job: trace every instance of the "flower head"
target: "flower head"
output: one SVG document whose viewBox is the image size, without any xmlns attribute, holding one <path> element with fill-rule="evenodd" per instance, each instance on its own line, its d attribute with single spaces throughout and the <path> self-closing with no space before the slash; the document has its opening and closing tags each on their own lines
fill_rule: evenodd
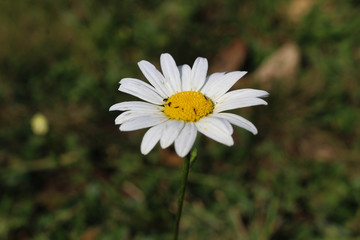
<svg viewBox="0 0 360 240">
<path fill-rule="evenodd" d="M 46 117 L 41 113 L 36 113 L 31 119 L 31 127 L 34 133 L 34 134 L 39 135 L 45 135 L 48 133 L 49 127 L 48 121 Z"/>
<path fill-rule="evenodd" d="M 257 129 L 251 122 L 242 117 L 232 113 L 225 113 L 224 111 L 257 105 L 268 105 L 261 97 L 269 96 L 266 91 L 253 89 L 243 89 L 227 92 L 237 81 L 248 72 L 238 71 L 226 73 L 215 73 L 207 77 L 208 64 L 207 59 L 199 57 L 195 61 L 192 68 L 187 65 L 177 66 L 171 55 L 165 53 L 160 56 L 162 73 L 157 70 L 151 63 L 143 60 L 137 63 L 150 84 L 134 78 L 125 78 L 120 81 L 119 91 L 128 93 L 145 101 L 130 101 L 118 103 L 110 107 L 110 111 L 116 110 L 124 111 L 115 119 L 115 123 L 120 125 L 120 131 L 130 131 L 151 127 L 144 135 L 141 145 L 141 152 L 145 154 L 149 153 L 159 141 L 162 148 L 167 148 L 174 142 L 176 153 L 182 157 L 186 156 L 194 144 L 198 131 L 207 136 L 230 147 L 234 143 L 232 137 L 233 129 L 231 124 L 241 127 L 257 135 Z"/>
</svg>

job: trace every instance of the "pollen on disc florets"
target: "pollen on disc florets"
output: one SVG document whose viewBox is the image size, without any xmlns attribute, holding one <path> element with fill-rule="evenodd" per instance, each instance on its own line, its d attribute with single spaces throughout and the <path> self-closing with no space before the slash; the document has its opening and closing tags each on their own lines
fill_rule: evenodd
<svg viewBox="0 0 360 240">
<path fill-rule="evenodd" d="M 214 106 L 213 102 L 211 100 L 201 93 L 196 91 L 185 91 L 174 94 L 167 99 L 164 99 L 165 102 L 164 107 L 164 112 L 170 119 L 177 120 L 182 120 L 188 122 L 195 122 L 213 112 Z"/>
</svg>

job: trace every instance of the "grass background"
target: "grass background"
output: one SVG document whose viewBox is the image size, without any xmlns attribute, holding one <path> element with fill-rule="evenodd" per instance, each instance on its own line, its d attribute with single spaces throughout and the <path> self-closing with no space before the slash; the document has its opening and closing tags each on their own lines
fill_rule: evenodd
<svg viewBox="0 0 360 240">
<path fill-rule="evenodd" d="M 140 154 L 139 147 L 144 131 L 121 133 L 114 124 L 116 113 L 107 111 L 113 103 L 131 99 L 128 95 L 117 92 L 118 82 L 122 77 L 144 78 L 135 63 L 145 59 L 159 66 L 159 55 L 164 52 L 172 53 L 178 64 L 192 64 L 197 56 L 207 57 L 211 66 L 230 58 L 234 41 L 241 41 L 243 61 L 225 63 L 225 67 L 235 63 L 237 69 L 249 71 L 248 77 L 239 81 L 237 87 L 253 87 L 270 91 L 269 105 L 243 109 L 235 112 L 251 120 L 259 129 L 259 134 L 254 136 L 242 129 L 236 128 L 234 133 L 235 145 L 229 148 L 201 136 L 197 142 L 199 157 L 190 174 L 181 228 L 180 239 L 326 239 L 333 240 L 360 239 L 360 110 L 359 68 L 360 64 L 360 6 L 357 0 L 334 1 L 298 0 L 251 1 L 187 0 L 157 1 L 134 0 L 76 1 L 77 0 L 0 1 L 0 239 L 38 240 L 53 239 L 107 240 L 118 239 L 170 239 L 175 217 L 177 191 L 180 185 L 182 163 L 171 150 L 162 150 L 158 147 L 145 157 Z M 294 70 L 271 59 L 287 42 L 295 46 L 295 55 L 286 60 L 294 63 Z M 37 113 L 42 113 L 50 125 L 46 135 L 35 135 L 31 128 L 31 118 Z M 261 78 L 259 73 L 266 63 L 275 66 Z"/>
</svg>

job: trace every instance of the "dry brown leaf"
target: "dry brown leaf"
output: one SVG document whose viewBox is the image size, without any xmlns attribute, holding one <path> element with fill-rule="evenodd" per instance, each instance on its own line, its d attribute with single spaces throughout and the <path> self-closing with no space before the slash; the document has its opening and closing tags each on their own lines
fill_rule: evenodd
<svg viewBox="0 0 360 240">
<path fill-rule="evenodd" d="M 138 202 L 142 202 L 144 199 L 144 195 L 143 191 L 136 186 L 136 185 L 131 182 L 127 181 L 125 181 L 122 186 L 122 191 L 126 194 L 133 199 Z"/>
<path fill-rule="evenodd" d="M 319 161 L 336 161 L 342 154 L 344 148 L 340 142 L 336 140 L 336 137 L 329 134 L 325 132 L 318 130 L 311 130 L 307 136 L 302 139 L 297 143 L 299 151 L 300 156 L 314 160 Z"/>
<path fill-rule="evenodd" d="M 227 46 L 221 50 L 220 51 L 215 58 L 210 69 L 209 68 L 209 73 L 220 72 L 226 72 L 235 71 L 239 69 L 244 62 L 246 58 L 247 54 L 247 45 L 242 39 L 236 38 Z"/>
<path fill-rule="evenodd" d="M 290 42 L 285 44 L 278 50 L 273 54 L 266 59 L 255 72 L 253 77 L 262 85 L 267 87 L 271 87 L 275 81 L 281 81 L 288 86 L 291 86 L 292 83 L 297 74 L 300 62 L 300 56 L 301 56 L 299 48 L 296 44 Z"/>
<path fill-rule="evenodd" d="M 299 22 L 307 13 L 311 11 L 312 7 L 313 7 L 316 0 L 294 0 L 290 2 L 286 10 L 287 10 L 287 15 L 289 20 L 293 22 Z"/>
<path fill-rule="evenodd" d="M 161 150 L 161 160 L 166 166 L 173 167 L 177 167 L 182 166 L 184 161 L 183 158 L 179 157 L 175 152 L 168 148 Z"/>
<path fill-rule="evenodd" d="M 99 228 L 93 227 L 91 228 L 86 229 L 86 230 L 82 235 L 80 239 L 81 240 L 92 240 L 96 239 L 96 238 L 99 234 Z"/>
</svg>

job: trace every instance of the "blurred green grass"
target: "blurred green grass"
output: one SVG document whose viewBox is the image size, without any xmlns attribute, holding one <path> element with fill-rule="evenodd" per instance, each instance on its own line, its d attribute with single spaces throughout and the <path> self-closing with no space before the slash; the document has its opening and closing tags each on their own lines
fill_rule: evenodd
<svg viewBox="0 0 360 240">
<path fill-rule="evenodd" d="M 295 79 L 274 81 L 269 87 L 250 78 L 240 81 L 239 86 L 261 88 L 270 91 L 269 106 L 242 110 L 238 112 L 251 120 L 260 130 L 256 137 L 241 129 L 234 130 L 235 147 L 229 148 L 202 137 L 198 141 L 199 159 L 192 169 L 183 216 L 181 232 L 181 239 L 360 239 L 360 151 L 359 104 L 360 24 L 359 5 L 358 1 L 306 1 L 314 3 L 304 16 L 291 21 L 291 1 L 278 0 L 270 1 L 222 1 L 218 0 L 180 1 L 107 0 L 103 1 L 52 1 L 40 0 L 35 2 L 25 1 L 0 1 L 0 239 L 84 239 L 170 239 L 174 220 L 177 192 L 180 182 L 181 166 L 174 167 L 167 162 L 168 152 L 164 153 L 158 148 L 145 157 L 138 151 L 144 130 L 130 133 L 119 132 L 113 122 L 116 114 L 107 112 L 112 104 L 131 98 L 117 92 L 118 82 L 123 76 L 144 79 L 136 63 L 144 58 L 158 66 L 160 53 L 170 52 L 179 64 L 192 63 L 197 56 L 208 57 L 210 65 L 217 61 L 217 54 L 234 39 L 240 37 L 246 44 L 248 53 L 241 69 L 254 73 L 262 62 L 287 42 L 292 41 L 300 48 L 301 58 Z M 49 132 L 44 136 L 35 135 L 31 129 L 30 120 L 37 111 L 45 115 L 49 123 Z"/>
</svg>

